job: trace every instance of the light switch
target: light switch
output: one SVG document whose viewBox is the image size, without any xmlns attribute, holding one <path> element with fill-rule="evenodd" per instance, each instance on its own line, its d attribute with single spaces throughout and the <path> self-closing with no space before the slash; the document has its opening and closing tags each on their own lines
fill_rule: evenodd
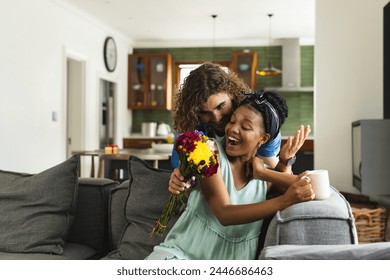
<svg viewBox="0 0 390 280">
<path fill-rule="evenodd" d="M 53 122 L 57 122 L 58 118 L 58 113 L 56 111 L 52 111 L 52 120 Z"/>
</svg>

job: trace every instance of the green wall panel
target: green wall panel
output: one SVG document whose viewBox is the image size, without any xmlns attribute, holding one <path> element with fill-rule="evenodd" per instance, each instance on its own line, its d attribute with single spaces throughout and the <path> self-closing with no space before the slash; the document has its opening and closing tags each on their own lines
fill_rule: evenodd
<svg viewBox="0 0 390 280">
<path fill-rule="evenodd" d="M 313 87 L 314 83 L 314 47 L 312 46 L 301 46 L 301 86 L 304 87 Z"/>
<path fill-rule="evenodd" d="M 289 112 L 288 117 L 283 125 L 281 130 L 283 136 L 293 136 L 298 128 L 301 124 L 306 125 L 310 125 L 311 129 L 310 135 L 313 135 L 314 131 L 314 113 L 313 92 L 281 92 L 281 94 L 286 100 L 288 107 Z"/>
</svg>

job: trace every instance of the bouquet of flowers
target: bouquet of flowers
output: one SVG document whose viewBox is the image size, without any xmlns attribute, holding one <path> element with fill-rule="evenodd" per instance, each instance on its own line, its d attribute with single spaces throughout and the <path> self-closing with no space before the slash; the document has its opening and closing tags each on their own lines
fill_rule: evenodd
<svg viewBox="0 0 390 280">
<path fill-rule="evenodd" d="M 191 186 L 190 191 L 194 189 L 199 183 L 199 179 L 204 176 L 209 177 L 217 172 L 219 165 L 218 163 L 214 141 L 210 139 L 200 131 L 195 130 L 195 131 L 186 132 L 179 135 L 176 140 L 176 150 L 179 156 L 180 162 L 179 168 L 186 182 L 190 181 Z M 185 203 L 183 200 L 184 193 L 179 194 L 171 194 L 167 204 L 161 216 L 157 221 L 150 235 L 152 236 L 156 234 L 161 235 L 163 234 L 170 219 L 174 211 L 179 206 L 180 210 L 184 209 Z"/>
</svg>

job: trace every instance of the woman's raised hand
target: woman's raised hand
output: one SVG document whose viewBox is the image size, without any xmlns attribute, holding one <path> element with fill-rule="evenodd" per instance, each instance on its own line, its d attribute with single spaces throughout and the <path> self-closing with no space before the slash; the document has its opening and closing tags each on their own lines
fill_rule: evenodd
<svg viewBox="0 0 390 280">
<path fill-rule="evenodd" d="M 279 155 L 281 159 L 286 160 L 294 156 L 295 156 L 298 151 L 302 146 L 307 138 L 311 130 L 309 125 L 301 125 L 296 132 L 294 136 L 294 137 L 289 136 L 287 142 L 281 148 Z"/>
</svg>

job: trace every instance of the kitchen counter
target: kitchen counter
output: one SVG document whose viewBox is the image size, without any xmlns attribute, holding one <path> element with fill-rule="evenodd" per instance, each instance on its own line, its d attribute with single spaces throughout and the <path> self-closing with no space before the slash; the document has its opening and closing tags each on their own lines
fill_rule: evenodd
<svg viewBox="0 0 390 280">
<path fill-rule="evenodd" d="M 165 143 L 168 141 L 166 140 L 168 136 L 155 136 L 153 137 L 143 136 L 140 134 L 131 134 L 133 135 L 123 138 L 123 148 L 128 149 L 135 148 L 139 148 L 143 149 L 152 148 L 152 143 Z"/>
<path fill-rule="evenodd" d="M 119 181 L 122 181 L 128 178 L 128 173 L 127 169 L 128 159 L 131 156 L 135 156 L 150 163 L 153 167 L 158 168 L 171 169 L 170 159 L 171 155 L 171 150 L 157 150 L 150 148 L 146 149 L 119 149 L 118 154 L 106 154 L 104 149 L 91 150 L 91 151 L 82 150 L 72 151 L 72 154 L 78 154 L 85 157 L 92 157 L 92 160 L 90 176 L 91 178 L 95 177 L 95 162 L 94 158 L 98 156 L 98 172 L 97 177 L 102 178 L 108 178 Z"/>
<path fill-rule="evenodd" d="M 123 138 L 126 139 L 150 139 L 155 140 L 153 139 L 160 140 L 165 140 L 167 136 L 168 135 L 162 136 L 157 135 L 153 137 L 147 136 L 145 136 L 140 133 L 136 133 L 134 134 L 128 135 Z"/>
<path fill-rule="evenodd" d="M 164 152 L 158 151 L 150 148 L 148 149 L 120 149 L 118 154 L 105 154 L 103 150 L 99 151 L 100 152 L 99 159 L 99 177 L 108 178 L 122 182 L 128 178 L 128 173 L 127 169 L 128 159 L 131 156 L 135 156 L 143 160 L 148 161 L 156 168 L 159 168 L 159 162 L 170 162 L 171 151 Z"/>
</svg>

